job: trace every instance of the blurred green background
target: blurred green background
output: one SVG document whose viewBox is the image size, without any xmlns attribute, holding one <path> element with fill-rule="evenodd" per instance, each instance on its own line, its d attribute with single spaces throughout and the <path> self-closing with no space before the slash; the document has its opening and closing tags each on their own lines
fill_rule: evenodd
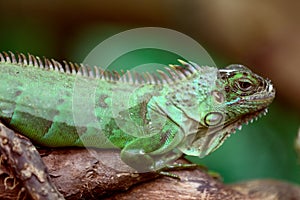
<svg viewBox="0 0 300 200">
<path fill-rule="evenodd" d="M 206 1 L 162 0 L 143 1 L 131 0 L 123 1 L 119 0 L 105 1 L 88 0 L 84 1 L 52 1 L 48 0 L 6 1 L 0 0 L 0 51 L 24 52 L 55 59 L 59 61 L 65 60 L 76 62 L 82 62 L 85 57 L 95 46 L 108 37 L 128 29 L 149 26 L 170 28 L 181 32 L 193 38 L 205 47 L 219 67 L 234 63 L 240 63 L 248 66 L 257 73 L 270 78 L 274 83 L 277 90 L 276 100 L 269 109 L 269 114 L 256 122 L 247 126 L 230 137 L 217 151 L 203 159 L 189 158 L 192 160 L 206 165 L 212 170 L 219 172 L 228 183 L 251 179 L 264 178 L 275 178 L 300 184 L 300 166 L 294 148 L 294 143 L 300 123 L 300 24 L 299 1 L 260 0 L 246 1 Z M 159 62 L 167 64 L 176 62 L 175 55 L 153 50 L 149 50 L 142 53 L 138 51 L 125 58 L 121 58 L 114 63 L 117 67 L 128 67 L 137 63 Z"/>
</svg>

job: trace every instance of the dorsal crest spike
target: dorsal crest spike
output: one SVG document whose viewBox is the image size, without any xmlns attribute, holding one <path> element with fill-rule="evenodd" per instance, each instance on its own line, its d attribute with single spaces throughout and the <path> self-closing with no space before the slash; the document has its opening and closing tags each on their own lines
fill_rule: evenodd
<svg viewBox="0 0 300 200">
<path fill-rule="evenodd" d="M 161 77 L 161 79 L 163 83 L 166 82 L 170 84 L 173 83 L 172 79 L 164 72 L 160 70 L 157 70 L 157 71 Z"/>
<path fill-rule="evenodd" d="M 76 73 L 80 72 L 78 73 L 82 75 L 82 72 L 79 64 L 77 63 L 75 63 L 73 64 L 75 72 Z"/>
<path fill-rule="evenodd" d="M 94 68 L 95 74 L 95 78 L 100 78 L 100 74 L 99 69 L 97 66 L 92 67 Z"/>
<path fill-rule="evenodd" d="M 5 59 L 5 61 L 11 63 L 11 60 L 9 56 L 6 52 L 3 52 Z"/>
<path fill-rule="evenodd" d="M 37 56 L 36 58 L 38 62 L 38 66 L 41 68 L 44 68 L 44 65 L 40 58 Z"/>
<path fill-rule="evenodd" d="M 94 78 L 95 78 L 94 70 L 90 67 L 92 66 L 86 65 L 88 73 L 88 76 Z"/>
<path fill-rule="evenodd" d="M 107 80 L 107 74 L 106 70 L 102 70 L 104 71 L 100 74 L 100 79 L 105 80 Z"/>
<path fill-rule="evenodd" d="M 169 64 L 169 67 L 174 70 L 176 70 L 177 67 L 173 64 Z"/>
<path fill-rule="evenodd" d="M 61 63 L 57 61 L 54 62 L 56 63 L 58 67 L 60 72 L 65 72 L 65 71 Z"/>
<path fill-rule="evenodd" d="M 154 73 L 153 75 L 152 73 L 153 81 L 154 79 L 154 84 L 161 85 L 161 79 Z"/>
<path fill-rule="evenodd" d="M 102 68 L 95 66 L 94 67 L 96 75 L 96 77 L 101 79 L 102 78 L 103 79 L 104 70 Z"/>
<path fill-rule="evenodd" d="M 120 75 L 117 71 L 113 70 L 113 73 L 116 81 L 120 79 Z"/>
<path fill-rule="evenodd" d="M 186 78 L 186 75 L 183 73 L 181 68 L 178 68 L 178 66 L 173 65 L 173 67 L 172 67 L 175 73 L 178 75 L 179 79 L 181 79 L 181 80 Z"/>
<path fill-rule="evenodd" d="M 15 55 L 10 51 L 9 51 L 11 58 L 13 64 L 17 64 L 17 61 Z"/>
<path fill-rule="evenodd" d="M 69 74 L 71 73 L 70 68 L 68 64 L 65 60 L 63 60 L 65 71 L 68 75 Z"/>
<path fill-rule="evenodd" d="M 22 64 L 23 61 L 22 60 L 21 54 L 17 54 L 18 59 L 17 64 Z"/>
<path fill-rule="evenodd" d="M 139 74 L 137 72 L 133 72 L 134 74 L 134 78 L 135 82 L 134 83 L 136 84 L 140 84 L 141 82 Z"/>
<path fill-rule="evenodd" d="M 33 62 L 31 54 L 28 53 L 28 65 L 33 65 Z"/>
<path fill-rule="evenodd" d="M 133 84 L 133 78 L 130 71 L 128 69 L 126 73 L 127 74 L 128 80 L 129 83 L 132 84 Z"/>
<path fill-rule="evenodd" d="M 44 68 L 48 70 L 49 70 L 49 62 L 47 58 L 45 57 L 43 57 L 44 62 L 43 60 L 44 64 Z"/>
<path fill-rule="evenodd" d="M 52 62 L 52 60 L 51 62 L 48 58 L 47 61 L 49 65 L 49 69 L 51 70 L 54 70 L 54 66 Z"/>
<path fill-rule="evenodd" d="M 76 75 L 84 76 L 83 75 L 83 73 L 81 68 L 80 68 L 76 71 Z"/>
<path fill-rule="evenodd" d="M 112 75 L 111 71 L 105 70 L 106 74 L 106 80 L 108 81 L 112 81 Z"/>
<path fill-rule="evenodd" d="M 192 75 L 191 70 L 190 72 L 188 68 L 182 68 L 177 71 L 181 72 L 184 76 L 188 77 Z"/>
<path fill-rule="evenodd" d="M 87 77 L 88 76 L 88 72 L 87 67 L 82 64 L 80 64 L 80 68 L 84 77 L 85 75 Z"/>
<path fill-rule="evenodd" d="M 114 80 L 115 82 L 114 78 L 114 75 L 112 71 L 108 71 L 109 73 L 109 80 L 113 82 Z"/>
<path fill-rule="evenodd" d="M 146 76 L 147 75 L 149 79 L 149 83 L 151 84 L 155 84 L 156 83 L 154 78 L 153 75 L 148 72 L 146 72 Z"/>
<path fill-rule="evenodd" d="M 189 65 L 189 63 L 181 59 L 177 59 L 177 61 L 181 63 L 183 65 Z"/>
<path fill-rule="evenodd" d="M 0 61 L 4 63 L 5 61 L 5 59 L 2 53 L 0 53 Z"/>
<path fill-rule="evenodd" d="M 55 71 L 59 71 L 59 67 L 57 63 L 54 59 L 51 59 L 52 64 L 53 62 L 54 69 Z"/>
<path fill-rule="evenodd" d="M 190 63 L 182 60 L 180 59 L 178 59 L 178 63 L 179 61 L 184 67 L 185 65 L 185 69 L 189 70 L 191 73 L 192 74 L 197 72 L 196 68 Z"/>
<path fill-rule="evenodd" d="M 38 62 L 35 56 L 31 55 L 33 62 L 33 64 L 35 67 L 39 67 Z"/>
<path fill-rule="evenodd" d="M 93 69 L 88 65 L 87 64 L 88 76 L 94 78 L 95 78 L 95 74 Z"/>
<path fill-rule="evenodd" d="M 19 55 L 21 55 L 20 58 L 21 56 L 20 62 L 23 62 L 18 64 L 28 65 L 26 64 L 28 64 L 26 56 L 22 53 Z"/>
<path fill-rule="evenodd" d="M 195 71 L 200 71 L 201 69 L 201 67 L 197 64 L 191 61 L 188 62 L 197 70 Z"/>
<path fill-rule="evenodd" d="M 175 80 L 179 78 L 175 72 L 174 71 L 174 70 L 167 67 L 164 68 L 169 72 L 169 73 L 172 77 L 173 80 Z"/>
<path fill-rule="evenodd" d="M 69 64 L 71 68 L 71 72 L 74 76 L 77 72 L 73 63 L 71 62 L 69 62 Z"/>
<path fill-rule="evenodd" d="M 126 78 L 124 70 L 121 70 L 121 80 L 120 78 L 121 82 L 126 82 Z"/>
</svg>

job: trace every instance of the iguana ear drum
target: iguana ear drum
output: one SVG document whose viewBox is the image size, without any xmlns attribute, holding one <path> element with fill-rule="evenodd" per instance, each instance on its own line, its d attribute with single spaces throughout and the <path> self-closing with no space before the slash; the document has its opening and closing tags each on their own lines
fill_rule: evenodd
<svg viewBox="0 0 300 200">
<path fill-rule="evenodd" d="M 204 122 L 206 126 L 215 126 L 220 125 L 223 119 L 223 114 L 219 112 L 211 112 L 207 114 L 204 118 Z"/>
</svg>

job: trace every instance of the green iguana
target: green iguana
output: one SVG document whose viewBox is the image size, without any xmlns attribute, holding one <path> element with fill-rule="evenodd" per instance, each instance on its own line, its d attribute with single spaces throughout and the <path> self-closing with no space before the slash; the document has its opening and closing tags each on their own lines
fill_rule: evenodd
<svg viewBox="0 0 300 200">
<path fill-rule="evenodd" d="M 231 65 L 222 70 L 214 67 L 200 67 L 196 63 L 179 60 L 180 65 L 171 65 L 164 71 L 159 70 L 155 73 L 142 73 L 106 71 L 100 68 L 64 62 L 63 65 L 52 59 L 41 58 L 30 55 L 7 53 L 0 53 L 0 119 L 7 127 L 28 137 L 37 145 L 51 147 L 65 147 L 69 146 L 107 148 L 121 148 L 121 159 L 130 166 L 139 171 L 154 171 L 162 168 L 179 157 L 183 154 L 203 157 L 218 148 L 228 136 L 243 124 L 256 118 L 261 114 L 266 114 L 268 105 L 274 100 L 275 90 L 270 80 L 260 77 L 242 65 Z"/>
</svg>

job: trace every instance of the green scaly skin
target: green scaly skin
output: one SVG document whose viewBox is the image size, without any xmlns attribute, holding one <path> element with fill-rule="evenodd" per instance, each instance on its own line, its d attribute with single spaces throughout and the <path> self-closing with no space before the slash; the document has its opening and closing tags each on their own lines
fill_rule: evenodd
<svg viewBox="0 0 300 200">
<path fill-rule="evenodd" d="M 275 95 L 275 91 L 270 81 L 255 74 L 242 65 L 232 65 L 224 69 L 219 69 L 212 67 L 200 67 L 194 63 L 179 60 L 182 66 L 170 65 L 166 72 L 158 71 L 159 75 L 143 74 L 106 72 L 102 69 L 68 63 L 60 64 L 56 61 L 46 59 L 42 60 L 37 57 L 2 53 L 0 57 L 0 120 L 8 127 L 26 136 L 38 145 L 50 147 L 65 147 L 70 146 L 106 148 L 121 148 L 121 159 L 130 166 L 141 172 L 159 170 L 183 154 L 203 157 L 213 151 L 221 145 L 227 136 L 245 123 L 261 114 L 266 112 L 266 108 L 272 101 Z"/>
</svg>

